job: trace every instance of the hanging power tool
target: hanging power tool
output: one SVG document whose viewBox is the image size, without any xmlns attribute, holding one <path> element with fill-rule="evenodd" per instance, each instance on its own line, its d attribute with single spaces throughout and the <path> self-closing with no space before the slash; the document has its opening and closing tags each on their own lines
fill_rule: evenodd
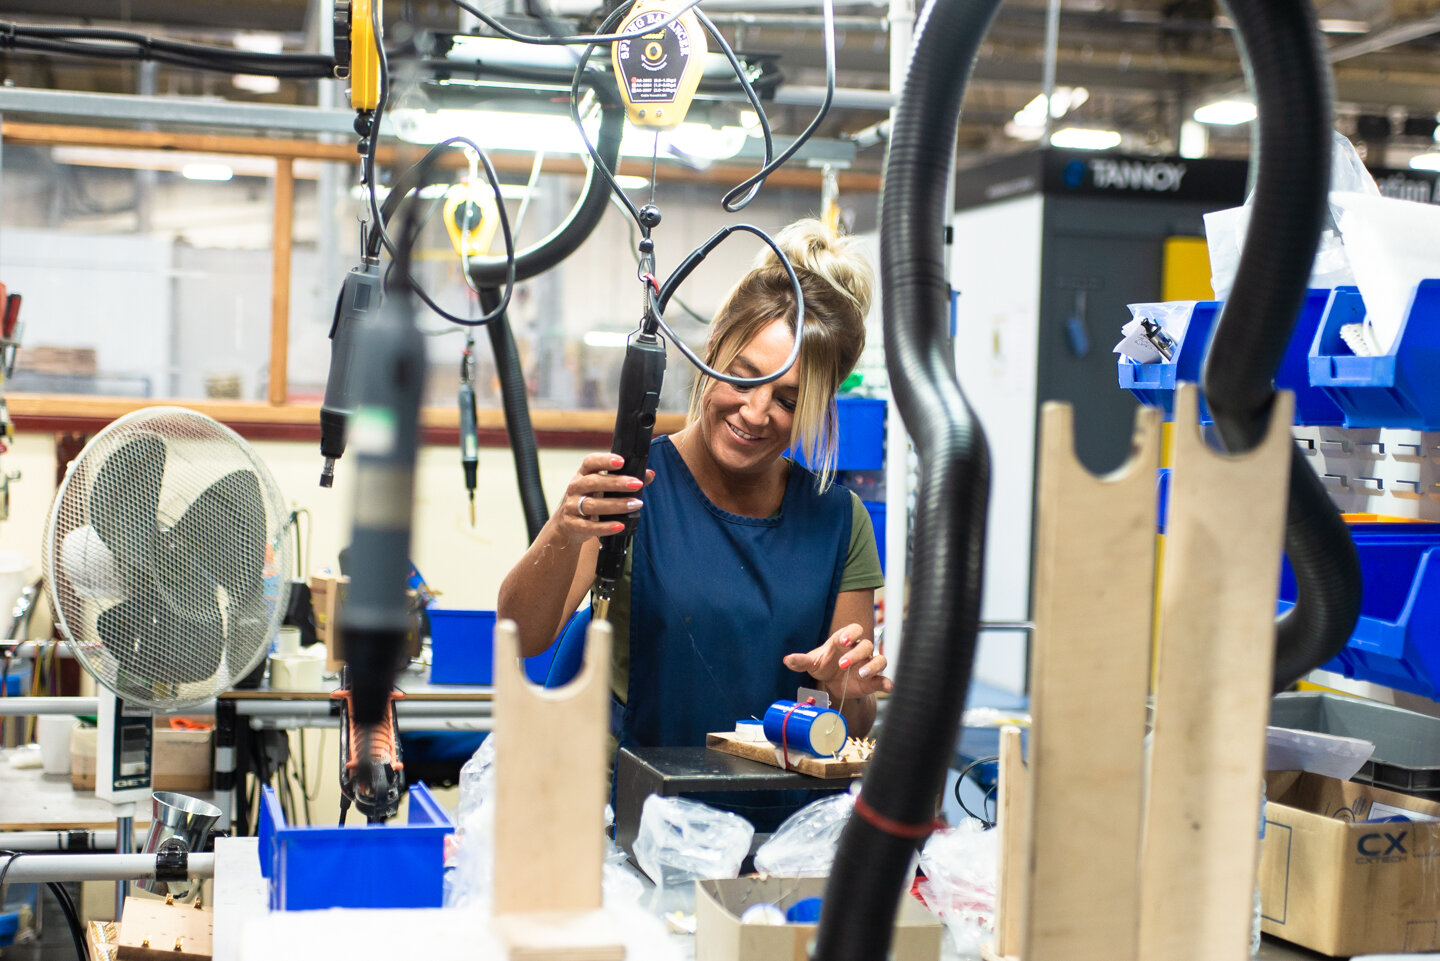
<svg viewBox="0 0 1440 961">
<path fill-rule="evenodd" d="M 324 399 L 320 412 L 320 448 L 325 461 L 319 484 L 327 489 L 333 485 L 334 463 L 346 450 L 347 423 L 354 406 L 354 386 L 352 382 L 354 363 L 354 345 L 357 327 L 380 309 L 382 300 L 382 281 L 378 258 L 367 257 L 348 273 L 339 296 L 329 337 L 333 345 Z"/>
<path fill-rule="evenodd" d="M 664 375 L 666 358 L 665 345 L 657 333 L 658 319 L 647 292 L 647 305 L 641 327 L 629 340 L 621 374 L 618 406 L 611 451 L 625 460 L 619 473 L 644 480 Z M 624 571 L 625 558 L 633 536 L 637 518 L 633 515 L 624 515 L 624 531 L 602 538 L 596 569 L 594 613 L 602 619 L 606 618 L 615 587 Z M 606 496 L 632 496 L 627 493 L 607 492 Z M 651 243 L 648 239 L 642 242 L 642 251 Z"/>
<path fill-rule="evenodd" d="M 473 352 L 474 342 L 473 333 L 467 333 L 467 340 L 461 364 L 461 379 L 458 394 L 459 420 L 459 440 L 462 464 L 469 505 L 469 516 L 471 528 L 475 527 L 475 491 L 477 484 L 478 454 L 478 437 L 473 378 Z"/>
<path fill-rule="evenodd" d="M 339 821 L 343 826 L 351 803 L 371 823 L 381 823 L 397 815 L 400 800 L 406 789 L 401 743 L 396 734 L 398 723 L 394 702 L 404 697 L 400 691 L 391 691 L 388 715 L 380 724 L 362 726 L 356 721 L 348 667 L 343 672 L 342 687 L 330 695 L 340 705 L 340 771 L 341 807 Z"/>
<path fill-rule="evenodd" d="M 707 45 L 693 12 L 687 12 L 667 25 L 633 40 L 621 40 L 612 45 L 612 64 L 630 122 L 659 129 L 677 126 L 684 121 L 702 72 Z M 641 230 L 639 277 L 647 287 L 640 329 L 629 339 L 622 368 L 612 451 L 625 460 L 618 472 L 644 481 L 665 370 L 665 344 L 658 334 L 659 317 L 656 309 L 659 284 L 655 277 L 654 247 L 649 232 L 660 223 L 661 213 L 653 203 L 654 178 L 651 202 L 638 210 Z M 637 519 L 627 514 L 624 531 L 602 538 L 596 571 L 594 612 L 602 619 L 607 616 L 614 589 L 622 574 Z M 674 0 L 637 0 L 617 29 L 628 35 L 673 17 L 682 5 Z M 615 491 L 605 496 L 623 496 Z"/>
</svg>

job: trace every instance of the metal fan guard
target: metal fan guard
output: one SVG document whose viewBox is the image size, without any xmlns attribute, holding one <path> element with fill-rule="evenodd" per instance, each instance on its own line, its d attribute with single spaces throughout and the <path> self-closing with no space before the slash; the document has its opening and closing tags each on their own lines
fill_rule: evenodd
<svg viewBox="0 0 1440 961">
<path fill-rule="evenodd" d="M 127 414 L 101 430 L 70 464 L 55 497 L 43 544 L 43 570 L 54 618 L 75 657 L 100 685 L 131 702 L 161 711 L 195 706 L 209 700 L 250 672 L 264 657 L 286 611 L 292 557 L 283 498 L 273 476 L 246 441 L 228 427 L 199 412 L 180 407 L 150 407 Z M 156 529 L 162 539 L 199 495 L 232 471 L 254 471 L 264 514 L 264 556 L 253 558 L 263 584 L 240 612 L 221 587 L 214 588 L 223 623 L 222 636 L 207 635 L 204 630 L 182 630 L 145 653 L 145 670 L 136 670 L 133 657 L 127 667 L 103 641 L 96 625 L 103 613 L 134 597 L 130 584 L 90 521 L 92 487 L 106 460 L 129 441 L 145 436 L 163 439 L 165 447 Z M 236 546 L 225 530 L 204 530 L 206 550 L 232 551 Z M 237 549 L 225 557 L 246 571 L 252 567 Z M 195 613 L 169 603 L 170 612 L 187 618 Z M 157 572 L 166 566 L 163 555 L 155 566 Z"/>
</svg>

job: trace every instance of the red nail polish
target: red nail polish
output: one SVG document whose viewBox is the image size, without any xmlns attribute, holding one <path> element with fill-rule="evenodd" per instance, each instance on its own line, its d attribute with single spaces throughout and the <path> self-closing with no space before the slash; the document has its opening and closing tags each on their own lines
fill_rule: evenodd
<svg viewBox="0 0 1440 961">
<path fill-rule="evenodd" d="M 639 490 L 644 486 L 643 482 L 638 479 L 633 479 L 633 478 L 627 482 L 627 488 L 631 490 Z"/>
<path fill-rule="evenodd" d="M 848 668 L 849 664 L 849 659 L 842 659 L 839 663 L 839 668 L 844 669 Z"/>
<path fill-rule="evenodd" d="M 624 459 L 618 455 L 614 455 L 611 459 L 612 468 L 617 468 L 622 467 L 624 463 Z"/>
<path fill-rule="evenodd" d="M 611 524 L 610 527 L 612 532 L 617 533 L 625 529 L 625 523 L 616 522 Z"/>
</svg>

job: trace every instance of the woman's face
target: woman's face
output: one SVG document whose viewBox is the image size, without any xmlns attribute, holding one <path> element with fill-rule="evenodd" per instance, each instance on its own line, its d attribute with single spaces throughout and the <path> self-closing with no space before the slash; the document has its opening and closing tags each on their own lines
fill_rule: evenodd
<svg viewBox="0 0 1440 961">
<path fill-rule="evenodd" d="M 781 378 L 758 387 L 737 387 L 721 381 L 713 381 L 703 400 L 699 425 L 708 449 L 718 466 L 735 473 L 758 473 L 769 469 L 789 445 L 800 380 L 799 360 Z M 764 328 L 747 343 L 724 372 L 735 376 L 754 377 L 774 372 L 785 362 L 794 344 L 793 334 L 784 320 L 776 320 Z"/>
</svg>

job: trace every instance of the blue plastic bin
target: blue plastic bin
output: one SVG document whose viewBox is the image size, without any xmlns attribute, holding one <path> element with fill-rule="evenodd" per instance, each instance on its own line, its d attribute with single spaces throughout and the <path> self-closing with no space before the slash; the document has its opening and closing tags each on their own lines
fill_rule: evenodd
<svg viewBox="0 0 1440 961">
<path fill-rule="evenodd" d="M 1360 619 L 1346 648 L 1323 668 L 1337 673 L 1435 699 L 1440 693 L 1440 524 L 1375 523 L 1349 525 L 1361 564 L 1364 585 Z M 1296 596 L 1295 582 L 1288 561 L 1283 565 L 1279 598 L 1281 611 L 1293 606 Z"/>
<path fill-rule="evenodd" d="M 857 397 L 838 397 L 836 401 L 838 441 L 836 471 L 877 470 L 884 467 L 886 401 L 882 399 Z M 786 454 L 805 466 L 810 466 L 800 450 L 788 450 Z"/>
<path fill-rule="evenodd" d="M 431 631 L 431 682 L 435 684 L 474 685 L 490 685 L 493 681 L 493 634 L 496 617 L 495 611 L 432 608 L 428 609 Z"/>
<path fill-rule="evenodd" d="M 22 665 L 19 661 L 11 663 L 9 671 L 4 675 L 4 696 L 22 696 L 29 693 L 31 672 L 29 665 Z"/>
<path fill-rule="evenodd" d="M 443 906 L 443 849 L 445 837 L 453 832 L 453 825 L 422 783 L 409 788 L 409 823 L 340 827 L 288 827 L 273 788 L 263 786 L 259 830 L 260 871 L 269 883 L 269 909 L 291 911 L 337 908 L 419 908 Z"/>
<path fill-rule="evenodd" d="M 1145 405 L 1162 409 L 1167 420 L 1173 419 L 1173 398 L 1178 382 L 1199 383 L 1204 356 L 1222 305 L 1216 301 L 1203 301 L 1196 304 L 1185 332 L 1171 361 L 1141 366 L 1121 356 L 1118 360 L 1119 383 Z M 1340 425 L 1343 420 L 1343 412 L 1332 397 L 1311 382 L 1310 353 L 1314 337 L 1324 318 L 1332 291 L 1312 288 L 1308 292 L 1275 378 L 1275 387 L 1295 393 L 1295 423 L 1302 425 Z M 1199 408 L 1200 422 L 1207 425 L 1212 419 L 1202 396 Z"/>
<path fill-rule="evenodd" d="M 1311 383 L 1326 392 L 1343 412 L 1345 427 L 1440 430 L 1440 300 L 1440 280 L 1422 280 L 1412 298 L 1406 318 L 1386 356 L 1356 357 L 1340 338 L 1341 327 L 1364 319 L 1367 310 L 1356 287 L 1336 287 L 1312 344 L 1308 362 Z"/>
</svg>

